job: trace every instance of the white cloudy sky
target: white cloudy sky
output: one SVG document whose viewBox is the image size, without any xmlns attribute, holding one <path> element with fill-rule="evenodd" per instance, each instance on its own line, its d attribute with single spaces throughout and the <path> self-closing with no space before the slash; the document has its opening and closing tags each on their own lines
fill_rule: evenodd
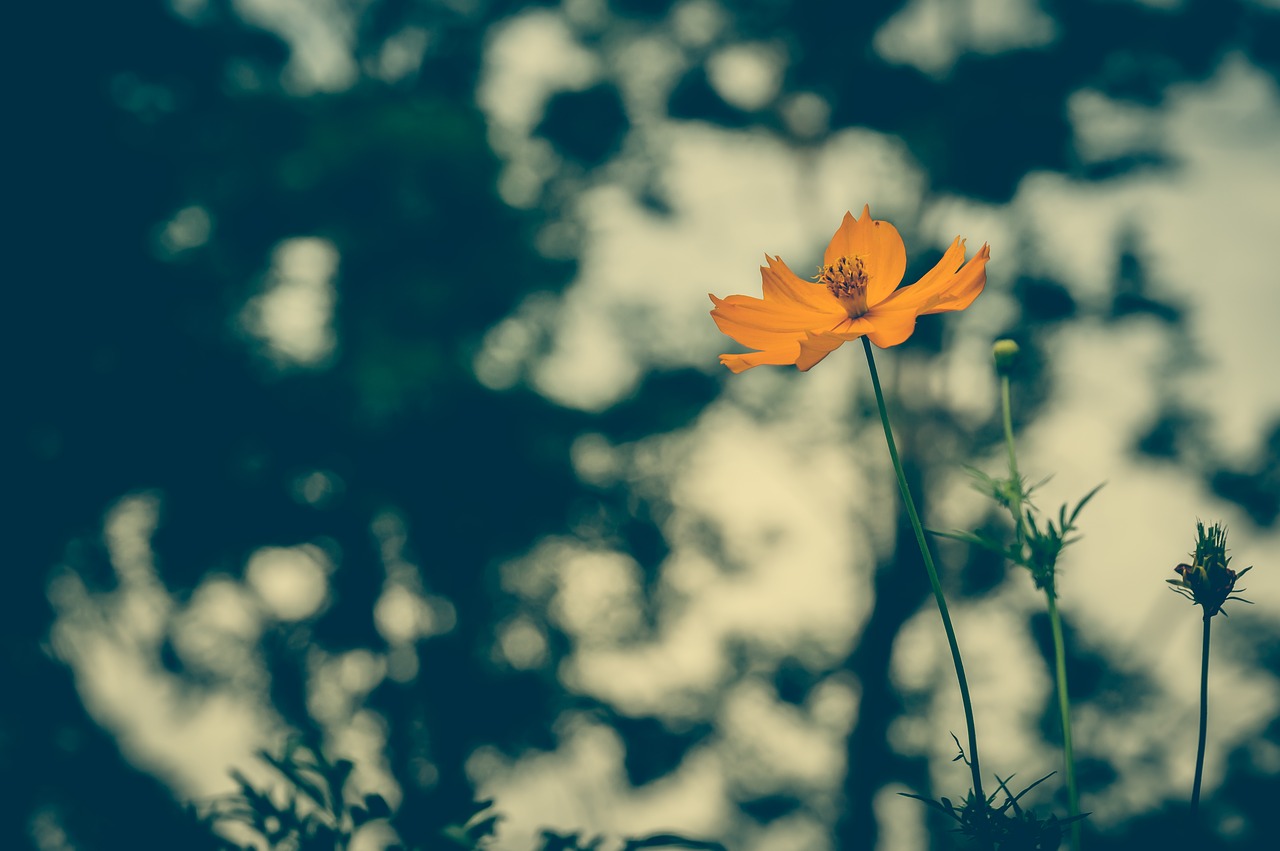
<svg viewBox="0 0 1280 851">
<path fill-rule="evenodd" d="M 564 222 L 548 226 L 548 251 L 581 233 L 579 276 L 559 299 L 533 298 L 492 330 L 476 363 L 477 378 L 497 391 L 523 380 L 562 405 L 601 411 L 625 398 L 648 369 L 688 365 L 718 371 L 715 355 L 732 347 L 708 319 L 706 293 L 756 292 L 762 254 L 779 254 L 796 268 L 814 265 L 843 211 L 867 204 L 902 230 L 911 255 L 945 247 L 956 234 L 993 245 L 987 294 L 953 324 L 957 337 L 932 381 L 902 374 L 964 415 L 982 416 L 996 400 L 987 344 L 1010 315 L 1010 284 L 1021 272 L 1064 281 L 1081 302 L 1100 298 L 1116 267 L 1118 234 L 1131 227 L 1157 292 L 1189 308 L 1186 347 L 1203 356 L 1185 392 L 1234 459 L 1247 459 L 1280 408 L 1280 384 L 1256 365 L 1280 362 L 1280 289 L 1274 285 L 1275 188 L 1280 185 L 1280 92 L 1241 55 L 1224 55 L 1208 81 L 1174 87 L 1159 110 L 1120 104 L 1095 91 L 1077 91 L 1069 106 L 1080 157 L 1102 159 L 1157 142 L 1179 167 L 1089 185 L 1052 172 L 1028 175 L 1005 206 L 923 194 L 924 176 L 898 139 L 849 128 L 802 152 L 767 134 L 670 121 L 657 110 L 662 90 L 695 55 L 710 51 L 713 82 L 740 104 L 770 98 L 787 58 L 776 46 L 721 43 L 722 14 L 709 0 L 686 0 L 660 29 L 625 33 L 606 46 L 647 151 L 659 151 L 668 217 L 637 204 L 629 153 L 576 190 Z M 506 570 L 511 592 L 551 600 L 550 618 L 579 640 L 562 672 L 567 684 L 632 714 L 656 714 L 675 726 L 710 717 L 717 731 L 672 775 L 641 791 L 627 787 L 618 736 L 586 716 L 561 719 L 558 749 L 514 760 L 483 750 L 471 762 L 475 778 L 501 801 L 510 848 L 540 826 L 638 833 L 661 827 L 738 838 L 736 848 L 828 848 L 825 819 L 791 816 L 760 828 L 732 824 L 734 799 L 784 788 L 806 789 L 819 813 L 838 805 L 845 736 L 854 720 L 858 683 L 832 676 L 802 708 L 781 702 L 760 676 L 733 681 L 722 642 L 749 638 L 759 666 L 796 652 L 819 668 L 847 654 L 870 608 L 869 568 L 889 545 L 884 519 L 863 508 L 896 498 L 880 433 L 847 417 L 869 390 L 859 350 L 849 346 L 806 375 L 763 367 L 736 377 L 689 429 L 618 447 L 584 434 L 573 457 L 584 480 L 619 477 L 668 495 L 676 510 L 663 526 L 673 551 L 662 572 L 657 633 L 644 639 L 628 615 L 640 590 L 633 561 L 562 535 L 541 543 Z M 1057 334 L 1049 353 L 1058 391 L 1051 408 L 1021 438 L 1021 468 L 1032 477 L 1055 473 L 1041 499 L 1052 506 L 1109 482 L 1084 516 L 1086 536 L 1066 561 L 1061 606 L 1093 643 L 1119 648 L 1174 698 L 1138 727 L 1082 715 L 1076 739 L 1113 754 L 1128 773 L 1114 799 L 1089 803 L 1101 824 L 1190 787 L 1190 760 L 1143 763 L 1168 730 L 1187 729 L 1196 710 L 1198 618 L 1159 581 L 1190 547 L 1194 518 L 1226 520 L 1240 560 L 1261 562 L 1278 544 L 1188 476 L 1128 459 L 1126 446 L 1155 406 L 1154 371 L 1168 350 L 1167 329 L 1141 322 L 1104 326 L 1077 322 Z M 224 790 L 226 762 L 248 767 L 252 750 L 275 736 L 252 659 L 235 659 L 245 681 L 194 713 L 150 659 L 172 603 L 157 584 L 145 541 L 158 507 L 146 495 L 122 501 L 106 522 L 123 588 L 94 619 L 74 576 L 59 574 L 50 593 L 68 615 L 54 630 L 54 646 L 75 668 L 89 707 L 135 757 L 190 795 Z M 562 8 L 527 10 L 493 31 L 478 99 L 490 119 L 493 145 L 507 160 L 501 189 L 513 205 L 530 203 L 544 182 L 562 179 L 556 155 L 529 134 L 547 94 L 598 80 L 603 57 L 582 47 L 574 33 L 602 15 L 594 0 L 566 0 Z M 1056 755 L 1039 749 L 1035 712 L 1051 685 L 1032 647 L 1007 640 L 1039 602 L 1029 588 L 1013 587 L 956 615 L 982 728 L 1003 731 L 984 745 L 991 770 L 1051 771 Z M 318 549 L 259 552 L 242 581 L 211 577 L 181 618 L 179 640 L 249 649 L 266 619 L 302 620 L 324 604 L 328 559 Z M 912 1 L 874 40 L 889 62 L 931 56 L 925 73 L 944 75 L 957 54 L 1033 48 L 1053 42 L 1056 26 L 1032 0 Z M 330 354 L 335 248 L 320 240 L 291 240 L 267 260 L 273 275 L 244 320 L 277 359 L 316 363 Z M 359 701 L 383 677 L 412 677 L 412 660 L 366 654 L 314 659 L 315 709 L 364 768 L 367 787 L 387 789 L 379 722 Z M 238 0 L 245 17 L 284 33 L 294 51 L 288 80 L 299 92 L 343 89 L 355 75 L 342 16 L 311 17 L 286 0 Z M 1225 747 L 1248 738 L 1278 712 L 1275 682 L 1247 678 L 1224 657 L 1215 661 L 1212 692 L 1235 707 L 1214 717 L 1206 778 L 1212 789 Z M 448 605 L 425 598 L 396 554 L 396 521 L 387 518 L 388 582 L 377 620 L 393 646 L 448 626 Z M 904 689 L 951 677 L 935 613 L 926 609 L 907 627 L 895 652 L 894 673 Z M 957 698 L 942 688 L 928 717 L 910 718 L 893 731 L 898 747 L 934 753 L 938 782 L 962 789 L 943 730 L 962 728 Z M 876 806 L 893 817 L 881 847 L 911 848 L 917 840 L 916 805 L 887 794 Z M 538 663 L 537 626 L 518 621 L 502 635 L 502 651 L 513 666 Z M 741 570 L 726 575 L 701 547 L 696 527 L 707 522 L 721 532 Z M 1255 618 L 1280 615 L 1275 583 L 1265 566 L 1250 576 Z M 976 511 L 959 480 L 932 526 L 963 525 Z M 811 95 L 783 105 L 794 127 L 822 129 L 826 107 Z M 379 70 L 392 77 L 415 63 L 424 39 L 407 36 Z M 552 351 L 538 355 L 531 344 L 549 328 Z M 898 367 L 892 350 L 879 359 L 890 378 Z"/>
</svg>

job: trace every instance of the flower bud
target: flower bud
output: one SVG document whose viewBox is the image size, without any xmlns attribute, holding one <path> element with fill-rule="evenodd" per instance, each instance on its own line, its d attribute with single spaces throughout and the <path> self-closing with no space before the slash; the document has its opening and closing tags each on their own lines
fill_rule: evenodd
<svg viewBox="0 0 1280 851">
<path fill-rule="evenodd" d="M 1012 339 L 1005 338 L 996 341 L 993 346 L 993 352 L 997 373 L 1002 377 L 1010 375 L 1015 364 L 1020 351 L 1018 344 Z"/>
<path fill-rule="evenodd" d="M 1197 522 L 1197 540 L 1191 564 L 1181 563 L 1173 569 L 1181 578 L 1174 580 L 1166 580 L 1173 588 L 1197 605 L 1202 606 L 1206 619 L 1221 611 L 1224 603 L 1229 600 L 1249 601 L 1235 596 L 1237 579 L 1252 568 L 1246 568 L 1238 572 L 1229 567 L 1230 560 L 1226 543 L 1226 529 L 1219 523 L 1206 530 L 1204 524 Z"/>
</svg>

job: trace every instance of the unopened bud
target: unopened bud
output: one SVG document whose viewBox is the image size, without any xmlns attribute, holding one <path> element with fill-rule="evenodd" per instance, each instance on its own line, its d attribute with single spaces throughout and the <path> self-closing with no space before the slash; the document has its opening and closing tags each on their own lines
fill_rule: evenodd
<svg viewBox="0 0 1280 851">
<path fill-rule="evenodd" d="M 1228 567 L 1231 559 L 1227 554 L 1226 537 L 1226 528 L 1218 523 L 1207 530 L 1202 522 L 1197 522 L 1197 540 L 1191 564 L 1182 563 L 1173 569 L 1180 577 L 1175 580 L 1166 580 L 1173 588 L 1195 604 L 1202 606 L 1206 619 L 1220 612 L 1224 603 L 1230 600 L 1248 601 L 1234 595 L 1238 590 L 1235 582 L 1252 568 L 1246 568 L 1238 572 Z"/>
<path fill-rule="evenodd" d="M 993 352 L 997 373 L 1001 376 L 1008 376 L 1012 371 L 1020 351 L 1018 344 L 1012 339 L 1005 338 L 996 341 L 993 346 Z"/>
</svg>

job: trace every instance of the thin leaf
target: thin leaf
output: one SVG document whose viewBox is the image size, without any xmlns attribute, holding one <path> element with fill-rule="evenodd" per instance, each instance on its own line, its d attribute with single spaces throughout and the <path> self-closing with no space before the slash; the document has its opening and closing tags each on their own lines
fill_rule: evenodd
<svg viewBox="0 0 1280 851">
<path fill-rule="evenodd" d="M 1072 525 L 1082 508 L 1108 483 L 1104 481 L 1098 485 L 1086 494 L 1077 505 L 1071 515 L 1070 521 Z"/>
<path fill-rule="evenodd" d="M 953 808 L 949 808 L 944 806 L 937 801 L 915 794 L 903 792 L 896 793 L 901 796 L 917 800 L 949 816 L 957 821 L 960 821 Z"/>
</svg>

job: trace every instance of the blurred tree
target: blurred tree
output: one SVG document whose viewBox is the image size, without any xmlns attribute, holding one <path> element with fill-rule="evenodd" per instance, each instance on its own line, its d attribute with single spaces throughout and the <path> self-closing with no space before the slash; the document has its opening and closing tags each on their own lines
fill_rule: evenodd
<svg viewBox="0 0 1280 851">
<path fill-rule="evenodd" d="M 10 11 L 12 33 L 22 33 L 12 73 L 10 195 L 15 227 L 8 275 L 6 484 L 11 498 L 7 591 L 0 598 L 7 699 L 0 701 L 0 758 L 13 779 L 1 800 L 0 847 L 55 846 L 60 831 L 74 848 L 112 848 L 144 831 L 147 847 L 211 848 L 163 784 L 132 763 L 85 709 L 70 673 L 49 650 L 48 571 L 63 563 L 100 589 L 115 583 L 100 537 L 103 512 L 124 494 L 151 490 L 163 503 L 155 548 L 166 587 L 181 597 L 213 570 L 237 573 L 257 547 L 323 541 L 339 555 L 328 609 L 305 629 L 268 630 L 261 650 L 273 663 L 272 699 L 287 723 L 312 732 L 302 643 L 338 650 L 386 646 L 372 613 L 386 573 L 374 524 L 389 511 L 401 518 L 426 590 L 454 606 L 456 627 L 418 643 L 420 677 L 381 685 L 369 701 L 389 722 L 388 760 L 406 796 L 394 822 L 406 841 L 426 846 L 471 800 L 463 765 L 477 745 L 550 746 L 550 724 L 571 698 L 554 678 L 555 665 L 513 674 L 488 662 L 494 627 L 512 608 L 496 587 L 495 565 L 565 526 L 589 503 L 652 575 L 666 550 L 656 523 L 625 490 L 587 490 L 567 463 L 572 436 L 592 428 L 620 441 L 685 425 L 715 396 L 716 382 L 691 371 L 649 375 L 629 401 L 598 416 L 559 408 L 524 386 L 498 393 L 478 384 L 470 367 L 485 332 L 531 293 L 559 291 L 576 270 L 535 250 L 535 231 L 555 210 L 514 211 L 494 191 L 499 165 L 473 97 L 487 34 L 525 3 L 382 0 L 333 6 L 353 18 L 352 85 L 303 97 L 281 83 L 292 52 L 281 38 L 244 23 L 240 2 L 173 3 L 23 5 Z M 1192 0 L 1179 13 L 1114 2 L 1046 4 L 1059 34 L 1047 48 L 989 56 L 962 52 L 950 74 L 933 77 L 879 58 L 872 37 L 904 4 L 725 4 L 728 39 L 778 41 L 793 56 L 778 96 L 813 90 L 831 104 L 830 130 L 860 125 L 902 137 L 926 169 L 932 189 L 1003 201 L 1032 169 L 1074 171 L 1082 178 L 1113 177 L 1151 161 L 1123 161 L 1094 172 L 1071 162 L 1065 99 L 1084 84 L 1124 98 L 1156 103 L 1172 82 L 1204 78 L 1227 49 L 1241 49 L 1275 76 L 1277 17 L 1252 4 Z M 843 847 L 871 847 L 878 833 L 870 801 L 893 779 L 928 793 L 924 764 L 891 755 L 885 732 L 902 708 L 888 681 L 887 653 L 924 596 L 923 583 L 877 582 L 876 610 L 847 666 L 863 683 L 859 725 L 849 742 L 851 807 L 836 833 Z M 298 236 L 326 239 L 337 253 L 336 351 L 321 363 L 281 367 L 242 322 L 244 308 L 269 279 L 272 250 Z M 588 171 L 608 165 L 633 128 L 614 77 L 582 92 L 555 92 L 537 130 Z M 1012 327 L 1030 363 L 1019 416 L 1030 420 L 1052 389 L 1036 365 L 1053 324 L 1079 315 L 1070 293 L 1059 282 L 1021 280 Z M 726 104 L 699 58 L 668 93 L 671 116 L 785 134 L 771 107 L 750 111 Z M 1274 450 L 1252 469 L 1218 470 L 1206 459 L 1202 474 L 1266 525 L 1277 517 Z M 660 775 L 706 731 L 671 737 L 645 719 L 613 719 L 646 753 L 627 762 L 635 783 Z M 431 43 L 419 70 L 391 83 L 372 72 L 391 39 L 414 27 Z M 1152 312 L 1176 327 L 1181 315 L 1143 290 L 1135 259 L 1121 277 L 1110 322 Z M 1148 446 L 1175 461 L 1195 420 L 1168 417 L 1154 425 Z M 294 483 L 317 470 L 342 486 L 329 502 L 298 500 Z M 671 3 L 614 3 L 628 26 L 653 25 Z M 782 797 L 743 805 L 762 820 L 799 805 Z M 915 427 L 953 436 L 961 428 L 940 410 Z M 991 422 L 962 438 L 981 446 L 999 438 Z M 912 346 L 923 357 L 941 348 L 922 333 Z M 551 631 L 553 656 L 566 642 Z"/>
</svg>

